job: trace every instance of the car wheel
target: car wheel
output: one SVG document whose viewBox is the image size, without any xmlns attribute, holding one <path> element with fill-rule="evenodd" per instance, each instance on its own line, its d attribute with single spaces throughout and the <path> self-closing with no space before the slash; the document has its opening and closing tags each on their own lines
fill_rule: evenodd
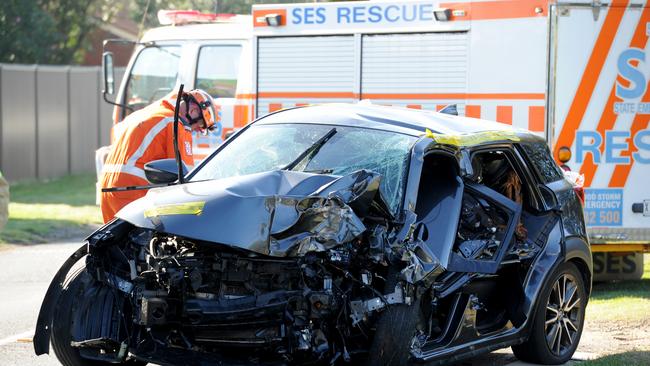
<svg viewBox="0 0 650 366">
<path fill-rule="evenodd" d="M 380 315 L 376 323 L 376 329 L 369 353 L 367 365 L 391 365 L 400 366 L 409 364 L 411 344 L 416 333 L 417 325 L 420 318 L 421 303 L 421 299 L 415 299 L 411 305 L 399 304 L 389 305 Z M 390 273 L 387 277 L 386 289 L 394 289 L 399 272 L 394 273 Z"/>
<path fill-rule="evenodd" d="M 553 274 L 549 282 L 540 295 L 530 336 L 528 340 L 522 344 L 512 347 L 515 356 L 524 361 L 542 364 L 559 364 L 564 363 L 571 359 L 578 345 L 583 328 L 587 298 L 584 280 L 581 274 L 575 265 L 571 263 L 564 263 Z"/>
<path fill-rule="evenodd" d="M 87 286 L 91 285 L 93 280 L 83 266 L 75 271 L 68 275 L 63 285 L 63 290 L 59 298 L 54 311 L 51 332 L 51 341 L 52 347 L 57 358 L 63 366 L 108 366 L 117 364 L 87 359 L 80 356 L 79 349 L 71 346 L 72 336 L 71 331 L 74 321 L 73 312 L 75 308 L 74 303 L 79 300 Z M 147 364 L 145 363 L 133 360 L 129 360 L 116 365 L 129 366 L 143 366 Z"/>
</svg>

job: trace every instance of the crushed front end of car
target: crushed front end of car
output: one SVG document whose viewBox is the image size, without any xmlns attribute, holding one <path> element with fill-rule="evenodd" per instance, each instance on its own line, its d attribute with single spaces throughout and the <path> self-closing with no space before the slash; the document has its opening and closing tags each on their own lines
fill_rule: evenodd
<svg viewBox="0 0 650 366">
<path fill-rule="evenodd" d="M 165 364 L 191 364 L 213 359 L 222 362 L 325 362 L 350 361 L 355 355 L 366 353 L 371 340 L 374 318 L 381 309 L 392 304 L 410 304 L 415 288 L 388 271 L 390 261 L 413 260 L 399 243 L 413 234 L 395 222 L 379 190 L 381 175 L 361 170 L 341 178 L 288 171 L 261 173 L 215 187 L 214 182 L 200 182 L 184 187 L 172 187 L 148 196 L 120 214 L 127 220 L 116 219 L 88 238 L 85 270 L 72 280 L 80 284 L 66 287 L 66 291 L 76 291 L 70 308 L 53 308 L 53 338 L 63 336 L 72 322 L 69 341 L 81 358 L 111 362 L 125 362 L 128 357 Z M 253 194 L 261 186 L 276 194 Z M 176 203 L 159 203 L 171 196 L 175 197 Z M 217 240 L 208 241 L 204 234 Z"/>
</svg>

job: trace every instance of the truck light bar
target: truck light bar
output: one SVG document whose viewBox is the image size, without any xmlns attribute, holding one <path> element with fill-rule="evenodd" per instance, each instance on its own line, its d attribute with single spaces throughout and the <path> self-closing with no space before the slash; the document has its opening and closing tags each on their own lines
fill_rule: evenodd
<svg viewBox="0 0 650 366">
<path fill-rule="evenodd" d="M 157 14 L 160 25 L 178 25 L 192 23 L 206 23 L 224 21 L 229 21 L 237 15 L 235 14 L 227 14 L 203 13 L 196 10 L 159 10 Z"/>
</svg>

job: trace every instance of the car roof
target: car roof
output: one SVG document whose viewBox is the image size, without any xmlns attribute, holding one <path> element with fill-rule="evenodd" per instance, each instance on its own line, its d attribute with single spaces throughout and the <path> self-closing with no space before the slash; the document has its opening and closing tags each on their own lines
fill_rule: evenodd
<svg viewBox="0 0 650 366">
<path fill-rule="evenodd" d="M 542 138 L 522 129 L 516 129 L 509 125 L 491 121 L 453 115 L 431 111 L 360 103 L 355 104 L 337 103 L 293 108 L 270 114 L 258 120 L 255 124 L 304 123 L 349 126 L 353 126 L 390 131 L 415 136 L 421 136 L 427 129 L 436 134 L 453 135 L 471 134 L 489 131 L 501 131 L 515 133 L 523 139 L 531 139 L 543 142 Z"/>
</svg>

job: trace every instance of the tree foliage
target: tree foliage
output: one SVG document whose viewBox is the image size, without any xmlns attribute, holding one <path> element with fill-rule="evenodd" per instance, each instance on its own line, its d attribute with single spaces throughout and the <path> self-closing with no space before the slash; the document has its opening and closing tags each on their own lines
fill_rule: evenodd
<svg viewBox="0 0 650 366">
<path fill-rule="evenodd" d="M 77 63 L 81 61 L 88 46 L 87 41 L 87 35 L 103 21 L 108 21 L 117 13 L 120 5 L 111 0 L 1 0 L 0 17 L 0 62 L 11 63 L 68 64 Z"/>
</svg>

